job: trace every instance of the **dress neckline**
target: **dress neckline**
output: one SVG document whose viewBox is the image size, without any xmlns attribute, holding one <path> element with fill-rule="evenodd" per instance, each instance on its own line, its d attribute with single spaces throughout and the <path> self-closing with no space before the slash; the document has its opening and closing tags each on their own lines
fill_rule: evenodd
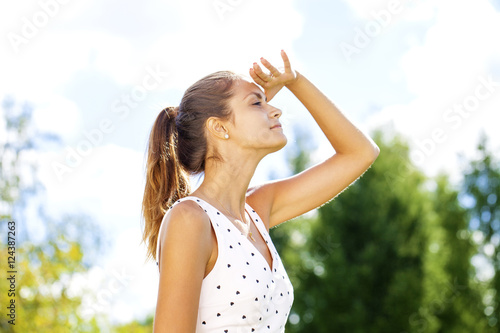
<svg viewBox="0 0 500 333">
<path fill-rule="evenodd" d="M 216 211 L 220 213 L 228 223 L 230 227 L 234 230 L 235 229 L 240 233 L 242 237 L 247 243 L 250 246 L 254 249 L 266 264 L 272 274 L 273 270 L 275 267 L 275 259 L 271 248 L 269 242 L 267 242 L 264 234 L 260 227 L 260 224 L 256 223 L 254 219 L 249 211 L 250 210 L 254 212 L 258 215 L 251 207 L 248 203 L 245 202 L 245 211 L 248 215 L 252 223 L 256 228 L 260 234 L 271 257 L 271 266 L 259 249 L 234 225 L 228 217 L 215 207 L 211 204 L 204 200 L 196 196 L 191 195 L 185 198 L 190 197 L 203 202 L 211 207 Z M 261 222 L 263 224 L 262 219 Z"/>
</svg>

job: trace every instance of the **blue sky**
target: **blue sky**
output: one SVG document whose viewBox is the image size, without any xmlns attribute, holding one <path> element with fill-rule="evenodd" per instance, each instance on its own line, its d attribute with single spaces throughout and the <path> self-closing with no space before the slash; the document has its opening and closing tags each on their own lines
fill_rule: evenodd
<svg viewBox="0 0 500 333">
<path fill-rule="evenodd" d="M 323 0 L 305 1 L 220 0 L 214 1 L 71 1 L 42 0 L 1 4 L 0 17 L 3 31 L 0 93 L 35 105 L 34 118 L 37 129 L 56 133 L 62 137 L 62 146 L 48 146 L 36 156 L 39 168 L 38 177 L 47 188 L 46 205 L 52 214 L 58 216 L 66 212 L 86 212 L 102 225 L 112 246 L 88 274 L 73 277 L 74 294 L 87 290 L 81 312 L 88 314 L 103 311 L 119 322 L 153 311 L 156 303 L 157 271 L 152 263 L 143 264 L 145 252 L 140 243 L 140 204 L 142 199 L 144 154 L 148 134 L 157 113 L 166 106 L 179 104 L 184 90 L 202 76 L 217 70 L 229 69 L 246 74 L 252 63 L 263 56 L 280 66 L 279 50 L 286 49 L 294 67 L 310 79 L 361 128 L 368 132 L 377 128 L 404 133 L 410 142 L 415 163 L 432 176 L 442 169 L 458 178 L 457 152 L 472 156 L 480 131 L 486 131 L 494 148 L 500 148 L 499 122 L 500 90 L 500 17 L 498 1 L 486 0 L 455 2 L 442 0 L 400 1 Z M 304 107 L 285 89 L 272 102 L 284 111 L 282 118 L 285 132 L 293 142 L 292 128 L 301 127 L 317 143 L 314 160 L 320 160 L 332 151 Z M 265 181 L 270 173 L 286 174 L 283 152 L 268 156 L 257 170 L 253 183 Z M 36 238 L 37 222 L 34 215 L 30 226 Z M 5 125 L 0 116 L 0 129 Z M 6 140 L 1 130 L 0 140 Z"/>
</svg>

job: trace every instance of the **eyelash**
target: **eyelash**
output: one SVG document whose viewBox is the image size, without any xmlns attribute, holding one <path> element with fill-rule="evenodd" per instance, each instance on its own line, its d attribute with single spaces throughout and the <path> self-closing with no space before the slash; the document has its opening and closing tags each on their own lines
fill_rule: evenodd
<svg viewBox="0 0 500 333">
<path fill-rule="evenodd" d="M 257 102 L 252 105 L 261 105 L 261 102 Z"/>
</svg>

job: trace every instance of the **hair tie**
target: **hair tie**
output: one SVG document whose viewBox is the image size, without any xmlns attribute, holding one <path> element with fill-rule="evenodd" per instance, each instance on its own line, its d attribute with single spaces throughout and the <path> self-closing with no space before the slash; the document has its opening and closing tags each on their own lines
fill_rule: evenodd
<svg viewBox="0 0 500 333">
<path fill-rule="evenodd" d="M 167 115 L 169 119 L 174 118 L 174 120 L 177 116 L 179 112 L 179 107 L 177 106 L 173 107 L 171 106 L 169 107 L 165 107 L 167 108 L 163 109 Z"/>
</svg>

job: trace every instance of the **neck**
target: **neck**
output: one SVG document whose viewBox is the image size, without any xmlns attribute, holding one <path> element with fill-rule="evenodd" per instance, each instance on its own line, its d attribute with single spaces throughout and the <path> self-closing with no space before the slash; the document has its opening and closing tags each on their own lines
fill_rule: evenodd
<svg viewBox="0 0 500 333">
<path fill-rule="evenodd" d="M 201 198 L 213 205 L 218 207 L 222 212 L 227 212 L 234 217 L 239 219 L 244 216 L 245 209 L 246 195 L 250 181 L 261 158 L 248 158 L 242 157 L 238 158 L 233 155 L 228 155 L 223 163 L 215 161 L 212 159 L 207 160 L 205 168 L 204 179 L 201 185 L 192 194 Z"/>
</svg>

